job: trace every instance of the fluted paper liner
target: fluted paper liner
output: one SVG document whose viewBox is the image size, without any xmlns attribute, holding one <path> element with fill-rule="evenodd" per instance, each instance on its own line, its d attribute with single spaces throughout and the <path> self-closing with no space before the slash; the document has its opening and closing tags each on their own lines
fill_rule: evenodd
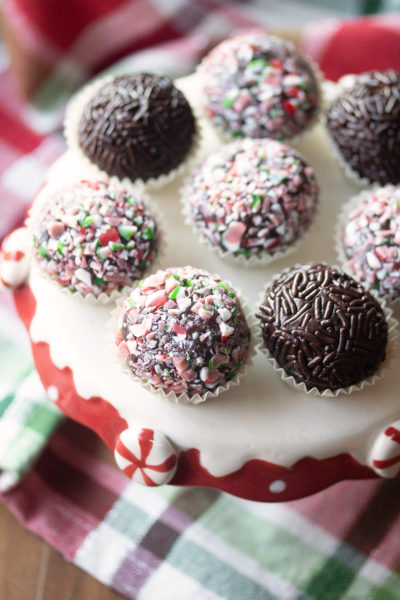
<svg viewBox="0 0 400 600">
<path fill-rule="evenodd" d="M 379 302 L 388 325 L 388 340 L 386 348 L 386 356 L 379 368 L 374 374 L 363 380 L 357 383 L 347 387 L 334 390 L 326 389 L 321 392 L 315 387 L 308 389 L 304 382 L 296 382 L 294 376 L 288 374 L 283 367 L 280 366 L 277 361 L 266 347 L 263 339 L 260 320 L 257 319 L 258 322 L 256 332 L 256 346 L 266 358 L 268 362 L 284 382 L 293 388 L 305 394 L 329 398 L 336 397 L 340 395 L 349 395 L 355 392 L 363 390 L 367 386 L 374 385 L 377 381 L 383 378 L 386 373 L 390 368 L 395 357 L 399 339 L 398 328 L 398 320 L 393 316 L 393 312 L 378 295 L 370 291 L 371 295 Z M 296 266 L 306 266 L 314 263 L 306 263 L 302 265 L 297 264 L 292 267 L 284 269 L 281 273 L 275 274 L 264 286 L 262 291 L 259 295 L 256 306 L 256 313 L 264 302 L 267 290 L 276 280 Z M 336 265 L 329 265 L 331 268 L 338 269 Z M 328 265 L 322 261 L 320 264 Z"/>
<path fill-rule="evenodd" d="M 227 391 L 232 387 L 238 386 L 242 378 L 248 374 L 249 367 L 253 364 L 253 360 L 255 355 L 256 320 L 250 309 L 248 301 L 242 296 L 240 291 L 233 287 L 229 281 L 213 273 L 212 275 L 219 278 L 231 288 L 235 293 L 243 310 L 250 333 L 250 338 L 248 355 L 246 360 L 239 370 L 235 377 L 214 389 L 202 394 L 197 393 L 190 397 L 185 393 L 176 394 L 172 391 L 166 392 L 163 388 L 154 386 L 150 383 L 144 381 L 135 375 L 128 366 L 123 358 L 119 355 L 115 342 L 115 338 L 119 328 L 119 322 L 123 305 L 128 296 L 121 297 L 117 300 L 116 307 L 112 310 L 110 319 L 107 326 L 109 343 L 117 364 L 122 371 L 133 381 L 140 384 L 146 389 L 153 393 L 160 395 L 165 399 L 175 404 L 196 405 L 218 396 Z M 156 273 L 156 271 L 152 271 L 149 275 Z"/>
<path fill-rule="evenodd" d="M 82 150 L 79 143 L 78 130 L 79 122 L 85 106 L 96 94 L 102 87 L 115 79 L 114 76 L 109 75 L 104 77 L 97 79 L 87 85 L 79 92 L 75 96 L 69 103 L 67 109 L 64 124 L 64 134 L 68 148 L 78 155 L 83 164 L 92 170 L 96 177 L 111 179 L 111 176 L 106 171 L 102 170 L 93 162 L 89 158 Z M 166 174 L 162 174 L 156 177 L 143 180 L 139 178 L 133 181 L 128 177 L 120 178 L 113 176 L 116 179 L 123 185 L 132 185 L 149 190 L 161 189 L 173 181 L 176 177 L 184 174 L 195 161 L 199 150 L 202 133 L 201 120 L 199 117 L 198 110 L 186 99 L 191 107 L 195 121 L 195 132 L 192 147 L 180 165 Z"/>
</svg>

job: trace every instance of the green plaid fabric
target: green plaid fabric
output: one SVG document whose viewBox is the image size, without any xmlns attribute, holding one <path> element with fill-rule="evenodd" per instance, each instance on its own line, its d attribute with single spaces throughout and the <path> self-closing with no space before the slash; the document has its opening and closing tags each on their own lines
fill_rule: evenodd
<svg viewBox="0 0 400 600">
<path fill-rule="evenodd" d="M 371 557 L 366 556 L 355 540 L 361 535 L 366 540 L 369 535 L 363 522 L 356 522 L 361 513 L 354 514 L 351 505 L 348 510 L 352 514 L 350 530 L 343 538 L 335 535 L 325 523 L 315 523 L 300 510 L 309 500 L 294 503 L 268 505 L 239 500 L 209 489 L 190 489 L 166 487 L 156 489 L 138 488 L 137 484 L 129 483 L 99 525 L 86 537 L 73 557 L 74 562 L 104 582 L 132 599 L 149 600 L 160 597 L 164 600 L 312 600 L 398 600 L 400 596 L 400 576 Z M 341 522 L 336 506 L 326 509 L 326 517 L 332 524 Z M 378 523 L 372 521 L 377 554 L 381 543 Z M 321 508 L 324 495 L 320 494 L 315 506 Z M 342 492 L 347 492 L 354 483 L 343 484 Z M 363 481 L 358 489 L 363 492 L 368 484 Z M 382 492 L 377 490 L 376 497 L 383 501 Z M 330 491 L 324 497 L 329 504 Z"/>
<path fill-rule="evenodd" d="M 2 309 L 0 313 L 0 468 L 0 491 L 6 491 L 16 484 L 29 469 L 36 458 L 43 448 L 52 432 L 62 417 L 58 408 L 49 400 L 44 391 L 37 374 L 33 368 L 31 355 L 21 331 L 21 325 L 15 322 L 16 318 L 8 311 Z"/>
</svg>

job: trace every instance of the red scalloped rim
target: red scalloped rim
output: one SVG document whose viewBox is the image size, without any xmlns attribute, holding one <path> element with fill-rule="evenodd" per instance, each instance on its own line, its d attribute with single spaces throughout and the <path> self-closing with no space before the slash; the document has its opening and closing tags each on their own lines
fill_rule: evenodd
<svg viewBox="0 0 400 600">
<path fill-rule="evenodd" d="M 187 486 L 203 486 L 215 488 L 246 499 L 268 502 L 294 500 L 317 492 L 339 481 L 347 479 L 364 479 L 377 477 L 373 470 L 360 464 L 350 454 L 344 453 L 323 459 L 308 457 L 302 458 L 289 468 L 258 459 L 249 460 L 240 469 L 221 477 L 214 477 L 201 464 L 201 455 L 198 449 L 193 448 L 180 452 L 177 471 L 170 484 Z M 101 397 L 81 398 L 76 390 L 71 368 L 58 369 L 51 361 L 49 345 L 43 342 L 35 343 L 31 342 L 35 365 L 46 390 L 53 385 L 58 391 L 57 405 L 68 416 L 95 431 L 113 452 L 120 433 L 128 427 L 127 423 L 110 403 Z M 28 331 L 36 309 L 36 301 L 28 285 L 13 291 L 16 306 L 21 319 Z"/>
</svg>

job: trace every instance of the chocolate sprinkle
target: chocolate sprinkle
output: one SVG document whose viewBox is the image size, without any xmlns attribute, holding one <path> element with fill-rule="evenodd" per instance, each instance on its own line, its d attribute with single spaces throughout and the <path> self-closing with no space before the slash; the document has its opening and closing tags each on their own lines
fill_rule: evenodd
<svg viewBox="0 0 400 600">
<path fill-rule="evenodd" d="M 284 273 L 267 289 L 265 300 L 257 315 L 261 322 L 263 338 L 267 348 L 281 367 L 299 383 L 304 382 L 308 390 L 315 387 L 319 390 L 346 388 L 363 380 L 374 373 L 385 358 L 388 335 L 388 328 L 381 306 L 360 284 L 343 272 L 323 264 L 315 264 L 310 266 L 297 265 Z"/>
<path fill-rule="evenodd" d="M 195 120 L 190 106 L 183 94 L 176 88 L 168 78 L 150 74 L 140 73 L 115 78 L 101 88 L 85 107 L 79 123 L 79 144 L 90 160 L 107 173 L 121 178 L 126 177 L 132 180 L 141 179 L 145 181 L 168 173 L 180 165 L 192 147 L 195 131 Z"/>
<path fill-rule="evenodd" d="M 327 121 L 328 129 L 333 139 L 344 159 L 359 176 L 367 178 L 370 182 L 389 183 L 400 183 L 400 73 L 390 70 L 385 72 L 373 71 L 358 76 L 355 85 L 344 92 L 340 96 L 327 111 Z"/>
</svg>

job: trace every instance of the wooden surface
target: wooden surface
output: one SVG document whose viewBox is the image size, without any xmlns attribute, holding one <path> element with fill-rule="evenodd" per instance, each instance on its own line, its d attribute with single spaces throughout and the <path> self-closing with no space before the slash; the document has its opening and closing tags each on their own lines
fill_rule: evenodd
<svg viewBox="0 0 400 600">
<path fill-rule="evenodd" d="M 106 587 L 67 561 L 47 544 L 23 528 L 8 511 L 4 506 L 0 504 L 0 600 L 121 600 L 121 596 Z"/>
<path fill-rule="evenodd" d="M 121 600 L 122 596 L 114 592 L 71 563 L 66 561 L 59 552 L 55 551 L 45 542 L 35 535 L 24 529 L 10 513 L 4 505 L 0 504 L 0 600 Z M 110 463 L 114 464 L 112 454 L 93 432 L 79 425 L 70 423 L 69 427 L 73 426 L 74 442 L 83 449 L 90 446 L 90 451 Z"/>
</svg>

